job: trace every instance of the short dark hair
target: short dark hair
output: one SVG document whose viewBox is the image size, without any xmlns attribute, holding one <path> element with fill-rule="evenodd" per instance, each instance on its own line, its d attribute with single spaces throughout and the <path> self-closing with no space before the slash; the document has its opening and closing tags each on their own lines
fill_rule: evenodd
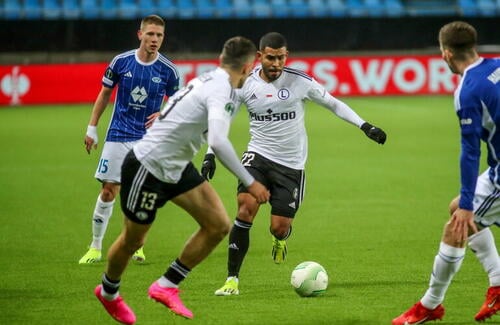
<svg viewBox="0 0 500 325">
<path fill-rule="evenodd" d="M 471 54 L 475 51 L 475 47 L 477 43 L 477 33 L 474 27 L 466 22 L 460 21 L 455 21 L 445 25 L 440 29 L 438 39 L 440 44 L 444 49 L 448 49 L 457 56 L 458 59 L 463 59 L 467 56 Z"/>
<path fill-rule="evenodd" d="M 256 52 L 256 48 L 254 43 L 250 40 L 244 37 L 240 36 L 236 36 L 227 40 L 224 44 L 221 55 L 221 61 L 222 65 L 226 66 L 233 70 L 237 70 L 243 67 L 251 58 L 255 58 Z"/>
<path fill-rule="evenodd" d="M 146 25 L 151 24 L 157 25 L 165 27 L 165 22 L 160 16 L 156 15 L 150 15 L 143 18 L 140 25 L 140 29 L 142 30 Z"/>
<path fill-rule="evenodd" d="M 287 47 L 287 42 L 285 37 L 281 34 L 277 32 L 270 32 L 261 37 L 259 44 L 259 50 L 262 51 L 267 47 L 269 47 L 273 49 L 278 49 L 283 47 Z"/>
</svg>

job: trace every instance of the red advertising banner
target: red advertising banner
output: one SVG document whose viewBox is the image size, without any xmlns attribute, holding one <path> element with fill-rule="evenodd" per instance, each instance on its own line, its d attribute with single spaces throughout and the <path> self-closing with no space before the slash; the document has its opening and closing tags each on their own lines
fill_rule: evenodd
<svg viewBox="0 0 500 325">
<path fill-rule="evenodd" d="M 101 87 L 100 81 L 107 64 L 61 64 L 37 65 L 0 66 L 0 105 L 43 104 L 84 103 L 90 103 L 95 100 Z"/>
<path fill-rule="evenodd" d="M 348 57 L 326 58 L 304 58 L 291 61 L 289 66 L 308 72 L 332 94 L 338 96 L 379 95 L 446 94 L 453 92 L 459 79 L 450 72 L 448 67 L 441 57 L 431 56 L 417 56 L 413 57 L 403 56 L 382 56 L 378 57 Z"/>
<path fill-rule="evenodd" d="M 404 95 L 414 95 L 451 94 L 459 83 L 459 77 L 451 73 L 447 65 L 440 56 L 419 55 L 415 56 L 398 55 L 388 56 L 316 57 L 290 57 L 287 62 L 288 66 L 307 72 L 326 88 L 333 96 Z M 0 105 L 90 103 L 94 101 L 101 86 L 101 77 L 108 63 L 93 63 L 91 64 L 61 64 L 0 66 Z M 175 60 L 181 78 L 181 86 L 202 72 L 216 68 L 218 61 L 214 60 Z M 500 54 L 487 56 L 500 56 Z"/>
</svg>

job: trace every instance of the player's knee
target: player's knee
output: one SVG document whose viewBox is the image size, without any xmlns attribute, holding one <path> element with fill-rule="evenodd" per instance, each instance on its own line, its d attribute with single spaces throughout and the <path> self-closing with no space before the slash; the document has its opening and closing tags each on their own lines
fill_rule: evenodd
<svg viewBox="0 0 500 325">
<path fill-rule="evenodd" d="M 219 222 L 216 223 L 209 226 L 204 229 L 213 240 L 219 241 L 223 239 L 229 232 L 231 228 L 231 222 L 228 216 L 224 216 L 226 217 L 220 218 Z"/>
<path fill-rule="evenodd" d="M 254 198 L 250 195 L 246 193 L 243 193 L 238 195 L 238 219 L 248 222 L 253 222 L 253 220 L 258 211 L 259 207 L 259 205 Z"/>
<path fill-rule="evenodd" d="M 446 244 L 453 247 L 461 248 L 465 247 L 466 242 L 460 237 L 454 229 L 456 227 L 456 223 L 451 217 L 450 219 L 444 226 L 443 232 L 442 236 L 441 241 Z"/>
<path fill-rule="evenodd" d="M 443 229 L 442 238 L 441 240 L 445 243 L 449 244 L 453 242 L 454 240 L 452 231 L 451 221 L 449 221 L 444 225 Z"/>
<path fill-rule="evenodd" d="M 110 202 L 114 200 L 116 196 L 117 192 L 116 186 L 114 185 L 110 185 L 106 184 L 102 187 L 101 192 L 101 200 L 105 202 Z"/>
<path fill-rule="evenodd" d="M 281 239 L 287 237 L 288 237 L 290 230 L 290 226 L 287 224 L 272 224 L 270 230 L 271 232 L 276 238 Z"/>
<path fill-rule="evenodd" d="M 246 204 L 242 204 L 238 209 L 238 219 L 248 222 L 253 222 L 254 217 L 256 213 L 255 209 L 251 206 Z"/>
<path fill-rule="evenodd" d="M 229 218 L 225 218 L 225 219 L 221 224 L 219 228 L 219 232 L 221 237 L 223 238 L 228 234 L 231 228 L 231 222 Z"/>
<path fill-rule="evenodd" d="M 450 202 L 449 207 L 449 211 L 450 217 L 458 208 L 459 197 L 456 197 Z"/>
</svg>

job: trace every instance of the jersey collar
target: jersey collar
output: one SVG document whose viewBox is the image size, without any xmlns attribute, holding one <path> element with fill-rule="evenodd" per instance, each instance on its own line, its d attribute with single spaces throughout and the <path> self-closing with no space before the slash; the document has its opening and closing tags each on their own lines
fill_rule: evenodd
<svg viewBox="0 0 500 325">
<path fill-rule="evenodd" d="M 146 66 L 152 65 L 159 59 L 160 55 L 158 52 L 156 58 L 150 62 L 143 62 L 143 61 L 139 59 L 138 53 L 139 49 L 136 49 L 134 54 L 135 58 L 136 61 L 140 64 Z"/>
</svg>

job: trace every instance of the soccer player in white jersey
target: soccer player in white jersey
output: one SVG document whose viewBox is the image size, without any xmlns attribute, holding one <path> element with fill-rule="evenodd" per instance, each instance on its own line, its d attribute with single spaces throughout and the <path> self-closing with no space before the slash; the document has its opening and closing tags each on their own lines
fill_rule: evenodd
<svg viewBox="0 0 500 325">
<path fill-rule="evenodd" d="M 178 285 L 195 266 L 204 260 L 230 230 L 230 220 L 221 200 L 215 190 L 197 171 L 191 161 L 202 145 L 207 142 L 223 164 L 241 181 L 255 201 L 261 204 L 268 201 L 270 192 L 243 167 L 228 137 L 230 122 L 235 109 L 233 88 L 241 87 L 252 68 L 255 60 L 256 47 L 249 39 L 237 36 L 226 41 L 220 56 L 220 67 L 194 79 L 169 99 L 159 117 L 145 135 L 126 156 L 122 169 L 122 185 L 120 193 L 121 208 L 126 217 L 123 230 L 110 249 L 107 267 L 102 279 L 102 285 L 98 285 L 95 290 L 96 295 L 110 315 L 118 321 L 127 324 L 134 324 L 137 317 L 118 294 L 121 277 L 134 251 L 143 245 L 146 235 L 154 220 L 157 210 L 170 200 L 190 214 L 201 227 L 188 240 L 180 254 L 161 277 L 150 286 L 148 292 L 149 297 L 163 304 L 176 314 L 188 318 L 193 318 L 193 313 L 179 300 Z"/>
<path fill-rule="evenodd" d="M 482 265 L 489 277 L 489 288 L 486 294 L 486 300 L 474 318 L 478 321 L 483 321 L 496 314 L 500 307 L 500 262 L 494 239 L 489 226 L 494 224 L 500 225 L 500 152 L 500 59 L 480 57 L 476 51 L 477 35 L 475 28 L 466 22 L 456 21 L 444 25 L 440 30 L 438 37 L 442 56 L 452 72 L 462 77 L 454 95 L 455 108 L 459 121 L 461 133 L 460 174 L 461 185 L 460 195 L 450 203 L 450 218 L 444 228 L 438 252 L 435 258 L 428 289 L 420 300 L 407 311 L 392 321 L 393 325 L 421 324 L 425 322 L 443 318 L 445 311 L 442 304 L 448 287 L 463 261 L 466 242 Z M 486 143 L 488 169 L 479 175 L 481 139 Z"/>
<path fill-rule="evenodd" d="M 286 39 L 280 33 L 272 32 L 263 36 L 260 41 L 258 56 L 261 64 L 255 68 L 241 90 L 237 92 L 238 100 L 246 104 L 250 121 L 250 141 L 242 159 L 243 164 L 252 175 L 269 189 L 271 193 L 270 203 L 271 207 L 270 229 L 273 244 L 272 256 L 276 264 L 284 262 L 287 252 L 286 239 L 290 236 L 293 219 L 303 199 L 305 180 L 304 170 L 307 157 L 307 138 L 304 120 L 305 109 L 304 100 L 310 100 L 323 106 L 331 111 L 337 116 L 361 129 L 373 140 L 381 144 L 385 142 L 386 136 L 383 131 L 366 122 L 344 103 L 333 97 L 317 82 L 305 73 L 285 66 L 288 53 Z M 229 295 L 238 294 L 239 271 L 249 247 L 249 232 L 260 206 L 240 182 L 238 189 L 238 212 L 229 236 L 228 259 L 228 276 L 225 285 L 216 291 L 215 295 Z M 215 170 L 214 155 L 209 152 L 205 158 L 201 174 L 208 179 L 212 177 Z"/>
<path fill-rule="evenodd" d="M 102 86 L 93 108 L 84 141 L 86 149 L 89 154 L 92 148 L 96 148 L 98 142 L 97 125 L 103 113 L 109 102 L 113 89 L 118 85 L 112 118 L 110 122 L 102 152 L 95 175 L 96 179 L 102 183 L 102 187 L 97 199 L 92 218 L 92 227 L 93 239 L 87 252 L 79 261 L 80 264 L 90 264 L 100 261 L 102 257 L 102 243 L 113 209 L 115 198 L 120 188 L 121 165 L 126 154 L 138 140 L 142 138 L 147 129 L 158 115 L 165 96 L 171 96 L 177 91 L 179 84 L 179 76 L 175 66 L 169 59 L 158 52 L 165 37 L 165 23 L 161 17 L 152 14 L 143 19 L 137 34 L 140 41 L 140 48 L 117 55 L 111 62 L 107 68 L 102 79 Z M 134 255 L 133 259 L 142 262 L 146 259 L 142 247 Z"/>
</svg>

